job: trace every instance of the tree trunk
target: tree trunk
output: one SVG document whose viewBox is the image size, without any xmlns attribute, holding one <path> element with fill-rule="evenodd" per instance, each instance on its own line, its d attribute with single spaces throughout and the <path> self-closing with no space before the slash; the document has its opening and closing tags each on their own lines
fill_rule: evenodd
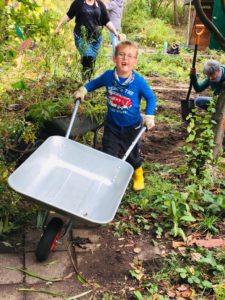
<svg viewBox="0 0 225 300">
<path fill-rule="evenodd" d="M 214 139 L 215 145 L 213 151 L 213 158 L 216 159 L 221 155 L 223 148 L 223 143 L 225 128 L 225 81 L 223 84 L 223 88 L 218 98 L 218 100 L 216 106 L 216 111 L 213 117 L 213 118 L 216 122 L 217 123 L 214 128 L 215 135 Z"/>
<path fill-rule="evenodd" d="M 198 16 L 202 22 L 210 32 L 214 34 L 220 45 L 221 49 L 225 51 L 225 39 L 221 33 L 217 28 L 208 18 L 204 12 L 202 8 L 201 1 L 199 0 L 193 0 L 192 2 L 195 7 L 196 11 L 196 12 Z"/>
<path fill-rule="evenodd" d="M 177 4 L 177 0 L 175 0 L 173 1 L 174 5 L 174 25 L 179 25 L 178 14 Z"/>
</svg>

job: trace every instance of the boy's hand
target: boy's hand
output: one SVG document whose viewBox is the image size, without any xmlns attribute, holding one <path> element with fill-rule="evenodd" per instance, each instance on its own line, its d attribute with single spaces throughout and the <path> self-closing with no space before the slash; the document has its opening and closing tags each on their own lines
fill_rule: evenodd
<svg viewBox="0 0 225 300">
<path fill-rule="evenodd" d="M 81 102 L 83 102 L 88 91 L 87 90 L 84 86 L 81 86 L 74 94 L 74 99 L 75 101 L 79 98 Z"/>
<path fill-rule="evenodd" d="M 155 118 L 154 115 L 145 115 L 143 119 L 143 125 L 146 126 L 147 131 L 148 130 L 152 129 L 155 125 L 154 118 Z"/>
</svg>

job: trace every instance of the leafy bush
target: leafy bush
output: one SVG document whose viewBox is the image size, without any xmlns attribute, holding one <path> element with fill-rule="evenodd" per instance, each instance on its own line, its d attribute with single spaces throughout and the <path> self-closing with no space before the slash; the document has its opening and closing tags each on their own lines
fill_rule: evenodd
<svg viewBox="0 0 225 300">
<path fill-rule="evenodd" d="M 183 37 L 177 38 L 175 30 L 170 25 L 166 24 L 165 19 L 153 18 L 149 15 L 149 10 L 145 1 L 141 0 L 130 0 L 125 7 L 124 14 L 122 22 L 122 30 L 129 38 L 147 46 L 152 46 L 154 47 L 158 45 L 163 45 L 164 41 L 169 41 L 167 42 L 172 43 L 173 41 L 180 42 L 182 41 Z"/>
</svg>

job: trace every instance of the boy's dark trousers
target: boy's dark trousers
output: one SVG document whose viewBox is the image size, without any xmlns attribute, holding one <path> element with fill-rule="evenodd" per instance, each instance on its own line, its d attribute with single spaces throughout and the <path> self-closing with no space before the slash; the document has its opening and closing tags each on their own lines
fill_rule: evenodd
<svg viewBox="0 0 225 300">
<path fill-rule="evenodd" d="M 130 146 L 142 128 L 141 123 L 133 127 L 118 127 L 110 124 L 106 121 L 105 120 L 104 126 L 104 130 L 102 146 L 103 146 L 103 152 L 119 158 L 122 158 L 127 150 Z M 127 159 L 127 163 L 128 161 L 133 167 L 135 169 L 139 168 L 142 164 L 142 161 L 140 155 L 140 142 L 138 142 L 135 146 Z"/>
</svg>

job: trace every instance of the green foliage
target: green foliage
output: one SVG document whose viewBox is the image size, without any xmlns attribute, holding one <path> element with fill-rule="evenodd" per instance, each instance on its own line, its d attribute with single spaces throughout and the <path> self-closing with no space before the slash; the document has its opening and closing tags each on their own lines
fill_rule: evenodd
<svg viewBox="0 0 225 300">
<path fill-rule="evenodd" d="M 220 283 L 214 286 L 215 296 L 217 300 L 223 300 L 225 297 L 225 283 L 223 282 Z"/>
<path fill-rule="evenodd" d="M 216 224 L 218 221 L 218 217 L 209 215 L 205 215 L 203 219 L 199 225 L 199 229 L 205 231 L 207 231 L 213 234 L 218 234 L 219 232 L 218 228 L 216 228 Z"/>
<path fill-rule="evenodd" d="M 206 288 L 212 288 L 212 283 L 206 280 L 202 280 L 202 277 L 201 270 L 196 269 L 192 266 L 188 266 L 188 267 L 181 268 L 177 268 L 176 271 L 182 279 L 186 280 L 189 284 L 193 284 L 203 289 Z"/>
<path fill-rule="evenodd" d="M 153 76 L 157 77 L 162 76 L 181 82 L 182 81 L 186 81 L 186 80 L 188 76 L 189 69 L 188 69 L 187 65 L 183 59 L 182 55 L 176 56 L 178 55 L 166 55 L 163 53 L 163 49 L 158 49 L 157 53 L 151 54 L 145 53 L 147 54 L 142 54 L 139 58 L 139 62 L 137 67 L 137 71 L 141 72 L 143 75 L 148 76 Z"/>
<path fill-rule="evenodd" d="M 13 89 L 18 90 L 25 90 L 26 89 L 26 85 L 24 81 L 22 80 L 19 81 L 12 84 Z"/>
<path fill-rule="evenodd" d="M 176 191 L 171 191 L 168 193 L 160 194 L 159 192 L 158 194 L 155 198 L 154 203 L 154 210 L 159 213 L 163 211 L 163 214 L 165 217 L 166 222 L 168 223 L 172 222 L 173 226 L 170 232 L 174 237 L 179 236 L 183 238 L 183 240 L 187 240 L 184 232 L 182 228 L 181 229 L 182 225 L 184 225 L 189 224 L 195 221 L 195 218 L 192 216 L 189 205 L 187 203 L 187 197 L 188 195 L 175 190 Z"/>
<path fill-rule="evenodd" d="M 212 290 L 215 282 L 217 282 L 218 278 L 223 278 L 224 274 L 224 258 L 223 251 L 219 250 L 211 251 L 199 248 L 198 249 L 192 248 L 186 248 L 180 258 L 178 258 L 177 254 L 172 252 L 173 253 L 169 254 L 165 261 L 165 267 L 155 276 L 160 278 L 161 274 L 167 275 L 168 278 L 172 278 L 176 282 L 182 282 L 190 285 L 191 287 L 203 290 Z"/>
<path fill-rule="evenodd" d="M 59 116 L 64 109 L 65 111 L 65 106 L 64 99 L 61 99 L 61 101 L 54 102 L 47 100 L 41 102 L 37 104 L 32 105 L 26 115 L 29 119 L 31 119 L 41 125 L 46 121 L 52 120 L 55 116 Z"/>
<path fill-rule="evenodd" d="M 175 31 L 171 25 L 165 24 L 169 22 L 173 23 L 173 15 L 171 12 L 172 8 L 168 5 L 168 1 L 157 1 L 153 0 L 149 1 L 139 0 L 129 0 L 125 6 L 124 13 L 122 21 L 122 29 L 125 34 L 127 34 L 130 39 L 138 42 L 145 45 L 150 46 L 156 47 L 163 44 L 165 40 L 171 43 L 174 41 L 179 42 L 183 42 L 183 37 L 176 35 Z M 182 21 L 186 18 L 182 17 Z M 180 13 L 181 15 L 181 9 L 179 9 Z"/>
<path fill-rule="evenodd" d="M 9 171 L 7 166 L 5 162 L 1 158 L 0 163 L 0 193 L 1 197 L 0 206 L 0 235 L 8 234 L 12 231 L 17 229 L 20 225 L 25 223 L 33 212 L 34 208 L 31 209 L 30 206 L 28 209 L 21 203 L 19 195 L 10 189 L 7 183 L 7 178 L 9 175 Z"/>
<path fill-rule="evenodd" d="M 188 117 L 189 123 L 187 130 L 189 134 L 186 140 L 187 144 L 183 149 L 185 153 L 187 159 L 188 171 L 188 179 L 193 182 L 199 181 L 200 178 L 202 186 L 212 183 L 211 169 L 213 162 L 214 133 L 213 128 L 215 123 L 212 119 L 212 115 L 215 111 L 214 106 L 216 104 L 212 100 L 207 112 L 204 112 L 204 114 L 197 114 L 195 109 L 193 114 Z"/>
<path fill-rule="evenodd" d="M 141 233 L 141 228 L 138 226 L 133 222 L 127 222 L 119 221 L 114 223 L 114 235 L 118 237 L 120 237 L 124 235 L 125 234 L 135 234 L 140 235 Z"/>
</svg>

